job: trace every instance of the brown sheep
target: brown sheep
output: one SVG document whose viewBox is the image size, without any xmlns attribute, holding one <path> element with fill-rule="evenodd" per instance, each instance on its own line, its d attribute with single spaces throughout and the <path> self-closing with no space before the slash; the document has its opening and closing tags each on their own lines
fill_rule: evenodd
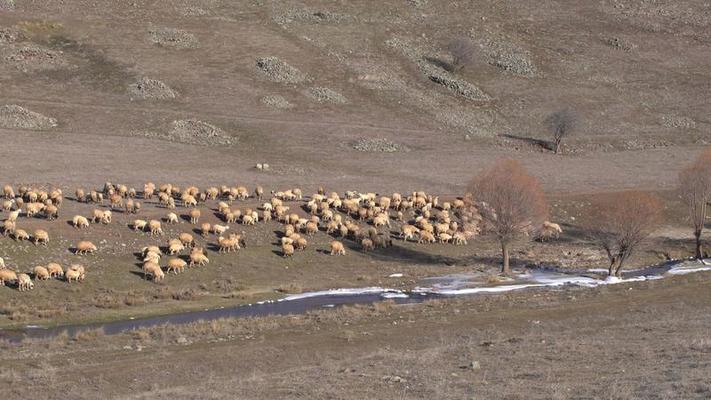
<svg viewBox="0 0 711 400">
<path fill-rule="evenodd" d="M 21 229 L 16 229 L 13 233 L 13 239 L 17 241 L 30 240 L 30 236 L 29 235 L 25 230 Z"/>
<path fill-rule="evenodd" d="M 192 209 L 189 214 L 190 218 L 190 222 L 193 224 L 197 224 L 201 215 L 201 211 L 199 209 L 195 208 L 196 209 Z"/>
<path fill-rule="evenodd" d="M 158 220 L 150 220 L 148 224 L 149 230 L 151 235 L 153 236 L 162 235 L 163 231 L 161 226 L 161 222 Z"/>
<path fill-rule="evenodd" d="M 75 254 L 82 255 L 90 253 L 94 253 L 97 249 L 97 248 L 92 242 L 88 241 L 79 241 L 76 245 L 75 250 Z"/>
<path fill-rule="evenodd" d="M 219 253 L 235 251 L 240 249 L 239 242 L 239 236 L 231 236 L 226 238 L 221 235 L 218 239 Z"/>
<path fill-rule="evenodd" d="M 202 225 L 201 223 L 201 235 L 204 237 L 208 236 L 209 233 L 212 227 L 211 228 L 211 224 L 207 223 L 203 223 Z"/>
<path fill-rule="evenodd" d="M 36 229 L 33 233 L 34 244 L 36 245 L 41 243 L 42 244 L 46 246 L 49 242 L 49 235 L 47 231 L 40 229 Z"/>
<path fill-rule="evenodd" d="M 12 199 L 15 198 L 15 193 L 11 185 L 5 185 L 3 188 L 3 193 L 4 197 L 8 199 Z"/>
<path fill-rule="evenodd" d="M 9 282 L 17 282 L 18 277 L 17 276 L 16 272 L 13 271 L 8 269 L 0 269 L 0 285 L 4 285 Z"/>
<path fill-rule="evenodd" d="M 24 273 L 22 273 L 18 275 L 18 290 L 20 291 L 24 291 L 31 290 L 35 287 L 29 275 Z"/>
<path fill-rule="evenodd" d="M 61 266 L 57 263 L 52 262 L 48 264 L 46 268 L 51 278 L 60 277 L 64 276 L 64 272 Z"/>
<path fill-rule="evenodd" d="M 179 240 L 181 241 L 183 245 L 190 247 L 194 247 L 195 243 L 194 238 L 191 234 L 185 232 L 179 234 Z"/>
<path fill-rule="evenodd" d="M 332 241 L 330 244 L 330 254 L 333 255 L 345 255 L 346 253 L 343 243 L 342 243 L 338 241 Z"/>
<path fill-rule="evenodd" d="M 183 272 L 183 271 L 187 265 L 187 263 L 183 260 L 179 258 L 172 258 L 168 260 L 166 268 L 168 272 L 173 272 L 176 274 Z"/>
<path fill-rule="evenodd" d="M 45 206 L 44 212 L 45 216 L 48 220 L 53 220 L 59 217 L 59 212 L 58 207 L 52 204 Z"/>
<path fill-rule="evenodd" d="M 307 235 L 312 236 L 316 233 L 318 232 L 318 224 L 313 222 L 308 222 L 305 226 L 305 232 Z"/>
<path fill-rule="evenodd" d="M 144 231 L 149 222 L 146 221 L 141 219 L 137 219 L 132 222 L 132 226 L 133 230 L 137 232 L 140 231 Z"/>
<path fill-rule="evenodd" d="M 173 242 L 169 243 L 168 250 L 168 254 L 173 255 L 174 255 L 181 252 L 181 251 L 185 249 L 185 246 L 179 241 L 175 242 Z"/>
<path fill-rule="evenodd" d="M 283 244 L 282 247 L 282 254 L 284 258 L 288 257 L 293 256 L 294 252 L 294 246 L 291 244 Z"/>
<path fill-rule="evenodd" d="M 307 239 L 300 237 L 294 241 L 294 245 L 297 250 L 305 250 L 308 245 Z"/>
<path fill-rule="evenodd" d="M 151 276 L 153 281 L 157 282 L 164 279 L 165 275 L 161 268 L 158 264 L 154 263 L 146 263 L 143 267 L 144 276 L 147 280 L 149 275 Z"/>
<path fill-rule="evenodd" d="M 44 267 L 40 265 L 37 265 L 33 271 L 35 275 L 35 279 L 42 281 L 49 279 L 49 271 Z"/>
<path fill-rule="evenodd" d="M 374 248 L 374 244 L 372 240 L 368 238 L 365 238 L 361 240 L 361 244 L 363 251 L 367 251 L 375 249 Z"/>
<path fill-rule="evenodd" d="M 4 221 L 3 222 L 3 234 L 4 236 L 9 235 L 14 233 L 16 229 L 16 223 L 12 221 L 8 220 Z"/>
<path fill-rule="evenodd" d="M 84 278 L 84 274 L 78 270 L 72 269 L 68 269 L 70 270 L 67 270 L 64 276 L 66 281 L 70 283 L 73 281 L 79 282 L 83 280 Z"/>
<path fill-rule="evenodd" d="M 209 263 L 209 259 L 208 258 L 204 253 L 204 249 L 200 248 L 194 248 L 190 255 L 190 262 L 189 266 L 191 267 L 195 265 L 203 266 Z"/>
<path fill-rule="evenodd" d="M 84 228 L 88 228 L 89 226 L 89 222 L 87 218 L 83 216 L 79 215 L 75 215 L 72 220 L 72 224 L 75 228 L 79 229 Z"/>
</svg>

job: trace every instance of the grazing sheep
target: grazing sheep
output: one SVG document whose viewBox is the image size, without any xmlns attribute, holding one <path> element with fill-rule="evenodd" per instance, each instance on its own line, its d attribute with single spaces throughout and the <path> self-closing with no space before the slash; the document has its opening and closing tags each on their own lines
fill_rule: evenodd
<svg viewBox="0 0 711 400">
<path fill-rule="evenodd" d="M 31 290 L 35 287 L 29 275 L 24 273 L 22 273 L 18 275 L 18 287 L 19 291 L 24 291 Z"/>
<path fill-rule="evenodd" d="M 149 252 L 144 256 L 143 261 L 144 263 L 148 262 L 152 262 L 159 263 L 161 256 L 160 254 L 153 252 Z"/>
<path fill-rule="evenodd" d="M 271 212 L 267 211 L 268 210 L 263 210 L 262 213 L 262 220 L 265 222 L 271 221 L 272 220 L 272 216 Z"/>
<path fill-rule="evenodd" d="M 253 216 L 251 215 L 244 215 L 242 218 L 242 224 L 245 225 L 255 225 L 255 220 Z"/>
<path fill-rule="evenodd" d="M 449 243 L 452 239 L 452 235 L 451 235 L 447 233 L 439 233 L 437 236 L 438 239 L 440 243 Z"/>
<path fill-rule="evenodd" d="M 167 224 L 175 224 L 179 223 L 179 219 L 176 213 L 171 212 L 166 215 L 165 219 Z"/>
<path fill-rule="evenodd" d="M 239 235 L 235 236 L 231 236 L 226 238 L 222 236 L 219 236 L 218 239 L 219 252 L 222 253 L 227 252 L 236 251 L 240 249 L 239 242 Z"/>
<path fill-rule="evenodd" d="M 5 236 L 10 234 L 14 234 L 15 230 L 16 230 L 16 226 L 15 222 L 8 220 L 4 221 L 3 222 L 3 235 Z"/>
<path fill-rule="evenodd" d="M 312 236 L 318 232 L 318 224 L 314 222 L 310 222 L 306 223 L 304 231 L 308 236 Z"/>
<path fill-rule="evenodd" d="M 57 263 L 51 262 L 52 263 L 48 263 L 46 268 L 51 278 L 59 277 L 63 277 L 64 275 L 64 271 L 61 266 Z"/>
<path fill-rule="evenodd" d="M 542 226 L 539 231 L 538 236 L 539 241 L 547 241 L 551 239 L 558 239 L 560 234 L 562 233 L 562 229 L 559 224 L 553 223 L 548 221 L 544 221 Z"/>
<path fill-rule="evenodd" d="M 346 254 L 345 249 L 343 243 L 342 243 L 338 241 L 332 241 L 330 244 L 330 254 L 333 255 L 344 255 Z"/>
<path fill-rule="evenodd" d="M 75 228 L 79 229 L 84 228 L 88 228 L 89 226 L 89 222 L 87 218 L 83 216 L 79 215 L 77 215 L 72 218 L 72 224 Z"/>
<path fill-rule="evenodd" d="M 211 228 L 211 224 L 207 223 L 203 223 L 202 225 L 201 223 L 201 235 L 204 237 L 208 236 L 209 233 L 212 227 Z"/>
<path fill-rule="evenodd" d="M 49 220 L 53 220 L 57 218 L 58 218 L 59 214 L 58 207 L 52 204 L 45 206 L 44 213 L 45 217 Z"/>
<path fill-rule="evenodd" d="M 260 200 L 262 199 L 264 192 L 264 188 L 263 190 L 262 186 L 256 186 L 254 193 L 255 197 L 256 198 Z"/>
<path fill-rule="evenodd" d="M 20 214 L 21 210 L 19 209 L 18 209 L 10 213 L 9 214 L 7 220 L 7 221 L 16 222 Z"/>
<path fill-rule="evenodd" d="M 158 220 L 150 220 L 148 224 L 150 234 L 153 236 L 162 235 L 163 233 L 161 222 Z"/>
<path fill-rule="evenodd" d="M 419 238 L 418 243 L 433 243 L 436 241 L 435 236 L 431 232 L 423 230 L 419 232 Z"/>
<path fill-rule="evenodd" d="M 149 222 L 146 221 L 141 219 L 137 219 L 132 222 L 132 224 L 133 230 L 137 232 L 140 231 L 144 231 Z"/>
<path fill-rule="evenodd" d="M 13 233 L 13 239 L 17 241 L 30 240 L 30 236 L 29 235 L 25 230 L 21 229 L 16 229 Z"/>
<path fill-rule="evenodd" d="M 419 233 L 419 229 L 416 227 L 412 225 L 406 224 L 401 227 L 401 232 L 400 237 L 404 239 L 406 241 L 409 239 L 414 240 L 417 233 Z"/>
<path fill-rule="evenodd" d="M 36 229 L 33 233 L 34 244 L 37 245 L 41 243 L 46 246 L 49 242 L 49 235 L 47 231 L 40 229 Z"/>
<path fill-rule="evenodd" d="M 144 184 L 143 194 L 143 198 L 146 199 L 152 199 L 153 196 L 155 191 L 156 187 L 152 182 L 147 182 L 149 183 Z"/>
<path fill-rule="evenodd" d="M 212 227 L 213 233 L 216 235 L 221 235 L 225 233 L 229 228 L 229 226 L 225 226 L 217 224 L 214 224 Z"/>
<path fill-rule="evenodd" d="M 5 211 L 11 211 L 14 206 L 15 206 L 15 202 L 14 199 L 12 200 L 8 200 L 4 201 L 2 207 L 4 212 Z"/>
<path fill-rule="evenodd" d="M 455 232 L 453 235 L 453 241 L 455 245 L 468 245 L 467 241 L 466 236 L 463 232 Z"/>
<path fill-rule="evenodd" d="M 172 258 L 168 260 L 166 268 L 168 272 L 173 272 L 176 274 L 183 272 L 187 264 L 185 261 L 179 258 Z"/>
<path fill-rule="evenodd" d="M 386 248 L 390 247 L 394 244 L 392 244 L 392 240 L 388 235 L 379 234 L 371 237 L 369 238 L 372 240 L 375 247 Z"/>
<path fill-rule="evenodd" d="M 94 253 L 97 249 L 97 248 L 92 242 L 88 241 L 80 241 L 76 244 L 75 249 L 75 254 L 80 255 L 82 255 L 90 253 Z"/>
<path fill-rule="evenodd" d="M 209 263 L 209 259 L 208 258 L 204 253 L 204 249 L 202 248 L 194 248 L 190 255 L 190 262 L 189 266 L 191 267 L 195 265 L 203 266 Z"/>
<path fill-rule="evenodd" d="M 303 237 L 299 237 L 294 240 L 294 247 L 298 250 L 305 250 L 308 245 L 308 241 L 304 238 Z"/>
<path fill-rule="evenodd" d="M 179 239 L 182 244 L 189 247 L 194 247 L 195 243 L 194 238 L 191 234 L 185 232 L 179 234 Z"/>
<path fill-rule="evenodd" d="M 282 254 L 284 258 L 288 257 L 293 256 L 295 250 L 293 245 L 291 244 L 285 243 L 287 244 L 282 244 Z"/>
<path fill-rule="evenodd" d="M 36 266 L 33 270 L 34 276 L 36 280 L 47 280 L 50 278 L 50 274 L 47 268 L 43 266 Z"/>
<path fill-rule="evenodd" d="M 193 224 L 197 224 L 201 215 L 201 211 L 199 209 L 195 208 L 196 209 L 192 209 L 189 214 L 190 218 L 190 222 Z"/>
<path fill-rule="evenodd" d="M 143 268 L 144 276 L 147 280 L 150 275 L 155 283 L 164 279 L 165 275 L 159 265 L 154 263 L 146 263 Z"/>
<path fill-rule="evenodd" d="M 11 199 L 15 198 L 15 193 L 11 185 L 5 185 L 3 188 L 3 193 L 6 199 Z"/>
<path fill-rule="evenodd" d="M 17 282 L 18 278 L 17 274 L 13 271 L 8 269 L 0 269 L 0 285 L 4 285 L 9 282 Z"/>
<path fill-rule="evenodd" d="M 363 251 L 367 251 L 375 249 L 374 248 L 374 244 L 372 240 L 368 238 L 365 238 L 361 240 L 361 244 Z"/>
<path fill-rule="evenodd" d="M 179 241 L 175 242 L 173 242 L 169 243 L 168 250 L 168 254 L 173 255 L 177 254 L 185 249 L 185 246 Z"/>
<path fill-rule="evenodd" d="M 84 278 L 84 274 L 78 270 L 72 269 L 68 269 L 70 270 L 67 270 L 64 276 L 66 281 L 70 283 L 73 281 L 79 282 L 83 280 Z"/>
<path fill-rule="evenodd" d="M 151 252 L 153 252 L 160 255 L 162 253 L 159 247 L 155 245 L 150 245 L 152 246 L 147 246 L 142 248 L 141 252 L 145 255 Z"/>
<path fill-rule="evenodd" d="M 114 194 L 109 197 L 109 205 L 111 209 L 118 208 L 123 208 L 124 204 L 123 197 L 118 194 Z"/>
</svg>

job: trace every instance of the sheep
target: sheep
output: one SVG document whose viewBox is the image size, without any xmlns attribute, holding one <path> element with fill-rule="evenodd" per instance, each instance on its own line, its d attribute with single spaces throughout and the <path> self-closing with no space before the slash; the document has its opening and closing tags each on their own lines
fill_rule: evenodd
<svg viewBox="0 0 711 400">
<path fill-rule="evenodd" d="M 251 215 L 244 215 L 242 218 L 242 224 L 245 225 L 255 225 L 255 218 Z"/>
<path fill-rule="evenodd" d="M 181 252 L 181 251 L 185 249 L 185 247 L 180 241 L 174 242 L 170 241 L 168 248 L 168 254 L 173 255 L 174 255 Z"/>
<path fill-rule="evenodd" d="M 78 270 L 74 269 L 68 269 L 64 275 L 66 281 L 70 283 L 73 281 L 79 282 L 83 280 L 84 278 L 84 274 Z"/>
<path fill-rule="evenodd" d="M 5 262 L 3 258 L 1 256 L 0 259 L 0 269 L 2 269 L 6 268 Z"/>
<path fill-rule="evenodd" d="M 452 239 L 452 235 L 451 235 L 447 233 L 439 233 L 437 236 L 438 239 L 440 243 L 449 243 Z"/>
<path fill-rule="evenodd" d="M 235 251 L 240 249 L 239 242 L 239 236 L 231 236 L 226 238 L 222 236 L 218 236 L 218 241 L 219 251 L 220 253 L 227 252 Z"/>
<path fill-rule="evenodd" d="M 109 205 L 111 209 L 118 208 L 123 208 L 124 204 L 123 197 L 118 194 L 114 194 L 109 197 Z"/>
<path fill-rule="evenodd" d="M 295 240 L 294 241 L 294 247 L 298 250 L 305 250 L 308 245 L 308 241 L 304 238 L 300 237 Z"/>
<path fill-rule="evenodd" d="M 403 238 L 406 242 L 409 238 L 410 239 L 414 240 L 415 234 L 419 233 L 419 229 L 416 227 L 412 225 L 406 224 L 401 227 L 401 232 L 400 237 Z"/>
<path fill-rule="evenodd" d="M 175 224 L 179 223 L 179 219 L 176 213 L 171 212 L 167 214 L 165 218 L 166 223 L 171 224 Z"/>
<path fill-rule="evenodd" d="M 144 231 L 149 222 L 146 221 L 141 219 L 137 219 L 132 222 L 132 224 L 133 230 L 137 232 L 140 231 Z"/>
<path fill-rule="evenodd" d="M 365 238 L 361 240 L 361 244 L 363 251 L 367 251 L 375 249 L 374 248 L 374 244 L 372 240 L 368 238 Z"/>
<path fill-rule="evenodd" d="M 179 239 L 182 244 L 189 247 L 194 247 L 195 243 L 194 241 L 194 237 L 190 234 L 186 232 L 184 232 L 179 234 Z"/>
<path fill-rule="evenodd" d="M 159 263 L 161 256 L 160 254 L 153 252 L 149 252 L 144 256 L 143 261 L 144 263 L 148 262 L 152 262 Z"/>
<path fill-rule="evenodd" d="M 52 204 L 45 206 L 44 210 L 44 214 L 47 219 L 51 221 L 52 220 L 58 218 L 59 214 L 58 209 L 58 207 Z"/>
<path fill-rule="evenodd" d="M 155 236 L 162 235 L 163 233 L 161 222 L 158 220 L 150 220 L 148 224 L 150 235 Z"/>
<path fill-rule="evenodd" d="M 0 285 L 4 285 L 9 282 L 17 282 L 18 278 L 17 273 L 9 269 L 0 269 Z"/>
<path fill-rule="evenodd" d="M 75 215 L 72 219 L 72 224 L 75 228 L 79 229 L 84 228 L 88 228 L 89 226 L 89 222 L 87 218 L 83 216 L 79 215 Z"/>
<path fill-rule="evenodd" d="M 59 277 L 63 277 L 64 275 L 64 271 L 61 266 L 57 263 L 52 262 L 47 264 L 46 268 L 50 277 L 52 278 Z"/>
<path fill-rule="evenodd" d="M 161 255 L 162 253 L 159 247 L 155 245 L 150 245 L 152 246 L 147 246 L 142 248 L 141 251 L 142 254 L 145 255 L 151 252 Z"/>
<path fill-rule="evenodd" d="M 376 227 L 382 226 L 386 226 L 390 227 L 391 226 L 389 216 L 384 213 L 380 213 L 382 214 L 378 214 L 374 219 L 373 217 L 373 225 Z"/>
<path fill-rule="evenodd" d="M 42 244 L 46 246 L 49 242 L 49 235 L 47 231 L 40 229 L 36 229 L 33 233 L 34 244 L 37 245 L 41 243 Z"/>
<path fill-rule="evenodd" d="M 468 245 L 467 241 L 466 236 L 463 232 L 455 232 L 453 235 L 453 241 L 455 245 Z"/>
<path fill-rule="evenodd" d="M 153 197 L 155 190 L 155 186 L 156 185 L 151 182 L 147 182 L 149 183 L 144 184 L 143 194 L 143 198 L 146 199 L 150 199 Z"/>
<path fill-rule="evenodd" d="M 308 235 L 310 236 L 314 236 L 314 234 L 318 232 L 318 224 L 314 222 L 310 222 L 306 223 L 304 232 Z"/>
<path fill-rule="evenodd" d="M 15 193 L 11 185 L 5 185 L 3 188 L 3 195 L 4 195 L 6 199 L 11 199 L 15 198 Z"/>
<path fill-rule="evenodd" d="M 168 272 L 173 272 L 176 274 L 183 272 L 187 264 L 185 261 L 179 258 L 172 258 L 168 260 L 166 268 Z"/>
<path fill-rule="evenodd" d="M 97 249 L 97 248 L 92 242 L 88 241 L 80 241 L 76 244 L 75 249 L 75 254 L 80 255 L 82 255 L 90 253 L 94 253 Z"/>
<path fill-rule="evenodd" d="M 464 200 L 460 199 L 455 199 L 455 200 L 451 202 L 451 208 L 453 208 L 459 210 L 464 208 L 466 204 L 465 204 Z"/>
<path fill-rule="evenodd" d="M 19 209 L 18 209 L 10 213 L 9 214 L 7 220 L 7 221 L 16 222 L 20 214 L 21 210 Z"/>
<path fill-rule="evenodd" d="M 433 243 L 436 241 L 435 237 L 431 232 L 422 230 L 419 233 L 419 238 L 418 243 Z"/>
<path fill-rule="evenodd" d="M 205 237 L 208 236 L 209 233 L 212 227 L 211 228 L 211 224 L 207 223 L 203 223 L 202 225 L 201 223 L 201 236 Z"/>
<path fill-rule="evenodd" d="M 3 211 L 11 211 L 14 206 L 15 206 L 15 203 L 14 198 L 13 200 L 9 200 L 3 201 L 2 206 Z"/>
<path fill-rule="evenodd" d="M 255 198 L 259 199 L 260 200 L 262 199 L 264 192 L 264 188 L 263 190 L 262 186 L 256 186 L 254 193 Z"/>
<path fill-rule="evenodd" d="M 51 277 L 50 276 L 49 272 L 46 267 L 42 266 L 36 266 L 33 270 L 33 275 L 34 273 L 35 280 L 47 280 Z"/>
<path fill-rule="evenodd" d="M 160 281 L 164 279 L 165 275 L 161 268 L 158 264 L 154 263 L 147 263 L 143 265 L 143 270 L 145 279 L 148 279 L 148 276 L 151 276 L 153 281 L 156 282 Z"/>
<path fill-rule="evenodd" d="M 189 214 L 191 224 L 197 224 L 201 215 L 201 211 L 199 209 L 195 208 L 196 209 L 192 209 Z"/>
<path fill-rule="evenodd" d="M 190 262 L 189 266 L 191 267 L 195 265 L 203 266 L 209 263 L 209 259 L 208 258 L 204 253 L 204 252 L 203 248 L 194 248 L 190 255 Z"/>
<path fill-rule="evenodd" d="M 3 222 L 3 234 L 4 236 L 12 234 L 14 234 L 15 230 L 16 230 L 16 226 L 15 222 L 7 220 Z"/>
<path fill-rule="evenodd" d="M 272 220 L 272 216 L 271 212 L 267 211 L 268 210 L 263 210 L 262 213 L 262 220 L 265 222 L 271 221 Z"/>
<path fill-rule="evenodd" d="M 292 244 L 284 243 L 286 244 L 282 244 L 282 254 L 284 258 L 288 257 L 293 256 L 294 252 L 294 247 Z"/>
<path fill-rule="evenodd" d="M 25 273 L 22 273 L 18 275 L 18 287 L 19 291 L 24 291 L 31 290 L 35 287 L 29 275 Z"/>
<path fill-rule="evenodd" d="M 373 241 L 374 247 L 387 248 L 392 246 L 392 239 L 387 235 L 379 234 L 369 238 Z"/>
<path fill-rule="evenodd" d="M 25 230 L 21 229 L 16 229 L 13 233 L 13 239 L 17 241 L 30 240 L 30 236 L 29 235 Z"/>
<path fill-rule="evenodd" d="M 225 233 L 229 228 L 229 226 L 225 226 L 217 224 L 214 224 L 212 227 L 213 233 L 216 235 L 221 235 Z"/>
<path fill-rule="evenodd" d="M 562 234 L 562 229 L 559 224 L 553 223 L 548 221 L 544 221 L 542 226 L 539 231 L 538 238 L 542 241 L 546 241 L 552 239 L 558 239 L 561 232 Z"/>
<path fill-rule="evenodd" d="M 130 214 L 137 213 L 137 212 L 140 208 L 140 203 L 137 202 L 130 198 L 124 203 L 124 208 L 126 213 Z"/>
<path fill-rule="evenodd" d="M 330 244 L 330 254 L 333 255 L 344 255 L 346 254 L 345 249 L 343 243 L 342 243 L 338 241 L 332 241 Z"/>
</svg>

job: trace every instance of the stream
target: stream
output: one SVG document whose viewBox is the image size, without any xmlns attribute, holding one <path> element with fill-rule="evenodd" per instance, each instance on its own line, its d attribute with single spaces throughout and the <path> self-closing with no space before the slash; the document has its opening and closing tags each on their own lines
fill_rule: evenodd
<svg viewBox="0 0 711 400">
<path fill-rule="evenodd" d="M 626 271 L 621 278 L 603 278 L 607 270 L 593 269 L 561 272 L 551 269 L 530 269 L 509 280 L 493 284 L 474 274 L 459 274 L 421 279 L 419 287 L 407 292 L 391 288 L 373 287 L 329 290 L 289 295 L 277 300 L 237 306 L 177 313 L 146 318 L 121 320 L 109 322 L 49 327 L 31 325 L 17 329 L 0 329 L 0 340 L 18 342 L 25 339 L 53 337 L 65 332 L 72 338 L 79 332 L 102 328 L 105 334 L 116 334 L 136 329 L 166 324 L 182 324 L 226 318 L 239 318 L 275 315 L 303 314 L 311 310 L 357 304 L 368 304 L 389 299 L 398 304 L 407 304 L 418 303 L 435 298 L 444 298 L 456 296 L 493 294 L 525 289 L 569 286 L 590 287 L 640 281 L 662 279 L 668 276 L 707 271 L 711 271 L 711 265 L 695 261 L 683 260 L 669 262 L 636 270 Z M 392 274 L 391 278 L 401 277 L 401 274 Z"/>
</svg>

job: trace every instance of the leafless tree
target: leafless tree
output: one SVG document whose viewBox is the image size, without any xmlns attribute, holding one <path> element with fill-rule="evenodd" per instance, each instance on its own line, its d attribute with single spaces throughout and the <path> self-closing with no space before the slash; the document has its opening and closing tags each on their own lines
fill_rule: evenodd
<svg viewBox="0 0 711 400">
<path fill-rule="evenodd" d="M 609 276 L 620 276 L 624 264 L 639 246 L 660 223 L 662 214 L 662 204 L 655 196 L 639 191 L 627 191 L 604 196 L 594 201 L 586 223 L 586 227 L 594 240 L 606 252 L 609 262 Z"/>
<path fill-rule="evenodd" d="M 693 232 L 695 239 L 695 257 L 700 260 L 703 258 L 701 238 L 703 232 L 707 211 L 707 206 L 711 199 L 711 149 L 707 149 L 690 165 L 686 168 L 682 170 L 679 176 L 679 193 L 688 210 L 688 217 L 693 227 Z"/>
<path fill-rule="evenodd" d="M 559 154 L 563 139 L 570 135 L 575 130 L 577 123 L 577 116 L 571 109 L 564 109 L 555 112 L 547 116 L 544 122 L 550 131 L 553 137 L 554 150 L 555 154 Z"/>
<path fill-rule="evenodd" d="M 471 198 L 473 199 L 472 206 L 476 206 L 482 217 L 483 231 L 494 234 L 500 242 L 503 258 L 502 273 L 510 274 L 509 257 L 509 248 L 516 239 L 523 237 L 529 237 L 534 230 L 541 225 L 547 214 L 547 206 L 543 192 L 537 179 L 529 174 L 519 162 L 512 160 L 504 160 L 499 162 L 490 169 L 475 178 L 470 185 Z"/>
<path fill-rule="evenodd" d="M 461 37 L 451 41 L 448 45 L 447 48 L 452 57 L 452 70 L 456 71 L 461 70 L 469 66 L 474 62 L 475 52 L 476 48 L 472 41 L 465 37 Z"/>
</svg>

